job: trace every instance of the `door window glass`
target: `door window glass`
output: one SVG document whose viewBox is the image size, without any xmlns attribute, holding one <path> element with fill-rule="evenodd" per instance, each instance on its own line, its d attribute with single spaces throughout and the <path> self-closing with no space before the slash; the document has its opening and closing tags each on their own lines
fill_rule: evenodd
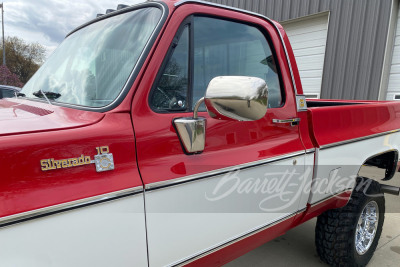
<svg viewBox="0 0 400 267">
<path fill-rule="evenodd" d="M 187 109 L 187 101 L 189 66 L 189 26 L 185 26 L 178 43 L 174 49 L 160 77 L 156 87 L 153 88 L 153 93 L 151 97 L 151 105 L 155 110 L 166 111 L 181 111 Z"/>
<path fill-rule="evenodd" d="M 269 45 L 263 33 L 255 27 L 240 23 L 224 20 L 206 17 L 194 17 L 194 69 L 193 92 L 193 105 L 204 95 L 209 82 L 216 76 L 249 76 L 263 78 L 267 83 L 269 91 L 268 107 L 273 108 L 281 106 L 283 102 L 280 83 L 274 58 Z"/>
<path fill-rule="evenodd" d="M 282 106 L 284 100 L 277 68 L 274 57 L 265 35 L 256 27 L 236 22 L 219 19 L 198 16 L 193 18 L 193 50 L 190 49 L 190 33 L 188 25 L 184 26 L 178 42 L 172 44 L 172 50 L 165 66 L 161 71 L 150 96 L 150 106 L 157 111 L 189 111 L 199 99 L 203 97 L 210 81 L 216 76 L 245 76 L 258 77 L 265 80 L 269 88 L 268 101 L 268 108 L 274 108 Z M 205 106 L 201 105 L 200 110 L 205 112 Z M 189 79 L 191 73 L 194 79 Z M 193 66 L 191 70 L 189 66 Z"/>
<path fill-rule="evenodd" d="M 10 90 L 3 89 L 2 94 L 3 98 L 15 98 L 15 94 L 14 91 Z"/>
</svg>

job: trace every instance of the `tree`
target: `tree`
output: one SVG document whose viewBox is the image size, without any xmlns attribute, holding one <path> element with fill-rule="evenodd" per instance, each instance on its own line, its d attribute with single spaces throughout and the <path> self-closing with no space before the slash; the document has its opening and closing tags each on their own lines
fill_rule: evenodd
<svg viewBox="0 0 400 267">
<path fill-rule="evenodd" d="M 11 72 L 6 66 L 1 65 L 0 68 L 0 84 L 5 85 L 9 85 L 13 86 L 22 87 L 23 85 L 20 81 L 16 74 L 12 73 Z"/>
<path fill-rule="evenodd" d="M 6 64 L 9 69 L 12 73 L 16 74 L 21 82 L 25 84 L 32 76 L 36 72 L 40 66 L 44 61 L 46 51 L 44 47 L 38 43 L 27 43 L 23 40 L 17 37 L 7 37 L 5 41 L 6 53 Z M 2 62 L 2 48 L 0 51 L 0 62 Z"/>
</svg>

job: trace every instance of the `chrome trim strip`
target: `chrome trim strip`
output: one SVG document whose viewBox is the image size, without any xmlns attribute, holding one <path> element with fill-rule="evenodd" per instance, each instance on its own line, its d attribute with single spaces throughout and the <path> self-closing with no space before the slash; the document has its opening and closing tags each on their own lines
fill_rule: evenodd
<svg viewBox="0 0 400 267">
<path fill-rule="evenodd" d="M 333 198 L 337 197 L 337 196 L 346 192 L 351 192 L 354 190 L 350 188 L 349 188 L 347 189 L 346 189 L 340 192 L 336 193 L 333 195 L 327 197 L 312 204 L 309 203 L 311 207 L 315 207 L 315 206 L 320 204 Z"/>
<path fill-rule="evenodd" d="M 304 152 L 307 154 L 315 153 L 317 149 L 315 148 L 311 148 L 313 149 L 308 149 Z"/>
<path fill-rule="evenodd" d="M 306 207 L 302 209 L 301 209 L 296 212 L 296 216 L 301 214 L 307 210 L 307 207 Z"/>
<path fill-rule="evenodd" d="M 319 152 L 319 148 L 316 148 L 315 150 L 313 166 L 313 170 L 311 186 L 311 191 L 314 187 L 314 184 L 316 181 L 318 169 Z M 312 200 L 313 194 L 311 193 L 309 194 L 308 203 Z"/>
<path fill-rule="evenodd" d="M 227 241 L 221 244 L 218 244 L 212 248 L 198 253 L 193 256 L 188 257 L 176 262 L 169 265 L 167 266 L 183 266 L 195 261 L 201 258 L 211 254 L 215 252 L 231 245 L 251 236 L 257 234 L 282 222 L 290 219 L 302 212 L 304 212 L 304 210 L 300 210 L 298 211 L 288 215 L 284 216 L 276 221 L 250 230 L 248 232 L 237 237 L 232 238 L 230 241 Z"/>
<path fill-rule="evenodd" d="M 60 204 L 34 210 L 16 214 L 0 218 L 0 228 L 6 226 L 13 224 L 54 214 L 70 210 L 100 203 L 113 200 L 120 198 L 134 195 L 140 193 L 144 193 L 143 186 L 136 187 L 118 191 L 78 200 Z"/>
<path fill-rule="evenodd" d="M 375 134 L 363 137 L 356 138 L 348 140 L 346 140 L 329 144 L 320 146 L 320 150 L 329 148 L 343 145 L 360 141 L 373 138 L 382 136 L 394 133 L 400 132 L 400 129 L 396 129 L 398 130 L 394 130 L 386 132 Z"/>
<path fill-rule="evenodd" d="M 288 53 L 287 48 L 282 35 L 278 28 L 272 20 L 265 16 L 258 13 L 253 12 L 233 7 L 209 2 L 198 0 L 182 0 L 175 3 L 174 6 L 177 7 L 187 3 L 195 3 L 222 8 L 234 11 L 236 11 L 255 16 L 268 21 L 276 30 L 279 35 L 286 55 L 286 59 L 289 67 L 295 95 L 298 95 L 297 87 L 295 81 L 292 66 Z"/>
<path fill-rule="evenodd" d="M 197 174 L 182 177 L 166 181 L 163 181 L 152 183 L 145 185 L 145 190 L 148 191 L 154 190 L 181 184 L 203 179 L 209 178 L 217 175 L 221 175 L 228 172 L 243 169 L 249 168 L 274 162 L 291 158 L 302 155 L 305 155 L 305 151 L 300 151 L 280 156 L 242 164 L 224 168 L 214 170 Z"/>
<path fill-rule="evenodd" d="M 172 264 L 168 265 L 169 266 L 183 266 L 195 261 L 201 258 L 211 254 L 215 252 L 231 245 L 251 236 L 263 231 L 276 225 L 282 222 L 292 218 L 306 211 L 307 209 L 308 208 L 303 208 L 293 213 L 283 217 L 274 222 L 256 228 L 251 230 L 244 234 L 230 240 L 222 244 L 216 245 L 215 247 L 205 251 L 201 252 L 200 251 L 197 255 L 186 258 Z M 349 191 L 347 190 L 344 191 L 337 194 L 340 194 Z M 332 196 L 326 199 L 327 200 L 335 196 Z"/>
<path fill-rule="evenodd" d="M 272 119 L 272 122 L 276 124 L 283 124 L 290 123 L 292 127 L 293 126 L 298 125 L 298 123 L 302 120 L 299 118 L 293 118 L 289 119 Z"/>
</svg>

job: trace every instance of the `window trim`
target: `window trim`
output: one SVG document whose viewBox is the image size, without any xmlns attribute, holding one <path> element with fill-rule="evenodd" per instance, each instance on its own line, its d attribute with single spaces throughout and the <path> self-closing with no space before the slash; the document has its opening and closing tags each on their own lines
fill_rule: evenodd
<svg viewBox="0 0 400 267">
<path fill-rule="evenodd" d="M 276 65 L 277 69 L 277 74 L 280 86 L 281 96 L 281 106 L 270 108 L 267 109 L 274 109 L 283 108 L 286 103 L 286 92 L 282 75 L 282 69 L 279 61 L 277 57 L 275 46 L 273 45 L 271 36 L 265 28 L 258 24 L 246 22 L 246 21 L 235 19 L 204 13 L 192 13 L 184 19 L 178 29 L 168 50 L 151 88 L 148 99 L 148 104 L 153 112 L 163 114 L 176 114 L 193 113 L 193 91 L 194 69 L 194 32 L 196 26 L 194 22 L 194 17 L 203 17 L 239 23 L 245 25 L 256 28 L 264 37 L 267 42 Z M 152 105 L 151 100 L 158 83 L 173 53 L 174 49 L 174 40 L 179 39 L 186 25 L 189 25 L 189 70 L 188 81 L 187 106 L 186 110 L 179 111 L 177 110 L 158 110 Z M 205 110 L 200 112 L 206 112 Z"/>
<path fill-rule="evenodd" d="M 263 27 L 261 25 L 240 20 L 228 18 L 229 17 L 224 17 L 202 13 L 194 13 L 190 16 L 197 17 L 206 17 L 211 18 L 228 21 L 243 24 L 258 29 L 262 35 L 263 35 L 267 42 L 272 54 L 274 60 L 277 67 L 277 74 L 279 81 L 281 93 L 282 100 L 281 105 L 277 107 L 269 108 L 267 109 L 273 109 L 282 108 L 285 106 L 286 102 L 286 92 L 282 76 L 282 69 L 278 60 L 275 47 L 272 42 L 272 39 L 267 30 Z M 195 26 L 193 22 L 194 28 Z"/>
</svg>

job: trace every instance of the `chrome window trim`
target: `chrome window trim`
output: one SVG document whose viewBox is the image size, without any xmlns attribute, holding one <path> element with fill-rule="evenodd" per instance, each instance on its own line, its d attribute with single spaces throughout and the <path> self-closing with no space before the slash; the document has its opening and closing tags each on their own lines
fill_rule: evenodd
<svg viewBox="0 0 400 267">
<path fill-rule="evenodd" d="M 70 108 L 87 111 L 101 112 L 105 112 L 113 109 L 117 107 L 124 99 L 131 88 L 138 74 L 142 68 L 145 61 L 149 54 L 151 47 L 155 43 L 156 39 L 165 23 L 169 14 L 168 6 L 162 2 L 155 2 L 151 1 L 149 2 L 141 3 L 133 6 L 115 11 L 96 18 L 76 28 L 67 34 L 65 38 L 77 31 L 101 20 L 106 19 L 113 16 L 137 10 L 138 9 L 149 7 L 159 8 L 162 13 L 159 21 L 155 27 L 146 44 L 144 47 L 142 52 L 138 58 L 136 63 L 131 72 L 120 92 L 116 98 L 113 101 L 106 105 L 101 107 L 94 107 L 58 102 L 51 102 L 52 105 Z M 24 97 L 23 99 L 34 101 L 47 103 L 47 101 L 39 99 L 33 98 L 28 98 Z"/>
<path fill-rule="evenodd" d="M 299 151 L 279 156 L 261 160 L 251 162 L 232 166 L 201 173 L 182 177 L 169 180 L 152 183 L 145 185 L 145 191 L 147 192 L 172 186 L 175 186 L 187 183 L 204 179 L 211 178 L 215 176 L 220 175 L 233 171 L 245 169 L 254 167 L 266 164 L 283 160 L 288 159 L 306 154 L 304 150 Z"/>
<path fill-rule="evenodd" d="M 12 215 L 0 218 L 0 228 L 4 227 L 34 219 L 41 218 L 41 217 L 55 214 L 78 208 L 110 201 L 121 198 L 135 195 L 144 192 L 143 186 L 135 187 L 113 192 L 73 201 L 47 207 L 33 210 Z"/>
<path fill-rule="evenodd" d="M 278 28 L 272 20 L 265 16 L 261 14 L 242 9 L 224 5 L 208 2 L 200 0 L 182 0 L 175 3 L 173 6 L 178 7 L 184 4 L 191 3 L 203 4 L 205 5 L 217 7 L 229 10 L 236 11 L 247 14 L 251 15 L 256 16 L 269 22 L 276 30 L 279 35 L 281 41 L 285 52 L 286 58 L 289 68 L 291 76 L 294 92 L 297 97 L 298 93 L 297 88 L 295 81 L 291 62 L 288 53 L 287 48 L 282 35 Z"/>
<path fill-rule="evenodd" d="M 348 140 L 341 141 L 324 145 L 320 146 L 320 150 L 326 149 L 338 146 L 344 145 L 369 139 L 378 137 L 395 133 L 400 132 L 400 129 L 396 129 L 398 130 L 393 130 L 376 134 L 366 136 L 352 139 Z"/>
</svg>

